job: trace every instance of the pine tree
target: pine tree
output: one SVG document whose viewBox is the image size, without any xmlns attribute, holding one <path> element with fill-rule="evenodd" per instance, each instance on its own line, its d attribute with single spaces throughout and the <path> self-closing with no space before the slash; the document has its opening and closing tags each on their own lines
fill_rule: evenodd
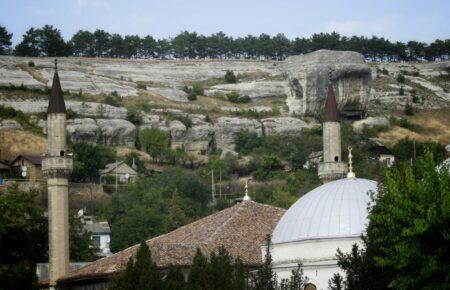
<svg viewBox="0 0 450 290">
<path fill-rule="evenodd" d="M 242 290 L 249 289 L 248 282 L 248 271 L 247 271 L 245 266 L 240 258 L 237 258 L 234 262 L 233 274 L 232 281 L 232 285 L 231 290 Z"/>
<path fill-rule="evenodd" d="M 259 269 L 256 274 L 253 275 L 253 285 L 255 290 L 275 290 L 277 286 L 277 280 L 276 273 L 273 272 L 272 265 L 272 257 L 270 252 L 271 242 L 271 236 L 267 234 L 266 243 L 266 251 L 263 265 Z"/>
<path fill-rule="evenodd" d="M 233 275 L 233 267 L 231 262 L 231 258 L 223 246 L 221 246 L 218 251 L 217 255 L 213 252 L 211 252 L 209 269 L 208 273 L 211 278 L 210 284 L 213 289 L 222 290 L 228 290 L 232 288 L 233 278 L 232 273 Z"/>
<path fill-rule="evenodd" d="M 329 290 L 344 290 L 344 283 L 343 278 L 340 274 L 336 273 L 335 273 L 332 278 L 330 278 L 328 282 L 329 288 Z"/>
<path fill-rule="evenodd" d="M 200 249 L 197 249 L 196 255 L 194 257 L 192 265 L 189 272 L 187 286 L 187 290 L 197 290 L 210 289 L 209 279 L 208 275 L 209 269 L 208 261 L 202 253 Z"/>
<path fill-rule="evenodd" d="M 186 285 L 185 281 L 184 276 L 180 268 L 181 267 L 172 266 L 172 264 L 169 268 L 167 275 L 164 281 L 164 285 L 163 289 L 166 290 L 181 290 L 186 289 Z"/>
</svg>

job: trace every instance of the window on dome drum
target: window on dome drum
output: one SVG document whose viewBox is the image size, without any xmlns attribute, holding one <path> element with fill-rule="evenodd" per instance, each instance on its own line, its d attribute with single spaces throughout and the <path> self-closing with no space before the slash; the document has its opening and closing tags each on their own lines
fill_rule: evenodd
<svg viewBox="0 0 450 290">
<path fill-rule="evenodd" d="M 64 155 L 64 150 L 60 151 L 60 157 L 63 157 Z"/>
<path fill-rule="evenodd" d="M 317 288 L 314 284 L 310 283 L 309 283 L 305 286 L 304 290 L 317 290 Z"/>
<path fill-rule="evenodd" d="M 339 157 L 337 156 L 335 156 L 334 161 L 337 162 L 339 161 Z"/>
</svg>

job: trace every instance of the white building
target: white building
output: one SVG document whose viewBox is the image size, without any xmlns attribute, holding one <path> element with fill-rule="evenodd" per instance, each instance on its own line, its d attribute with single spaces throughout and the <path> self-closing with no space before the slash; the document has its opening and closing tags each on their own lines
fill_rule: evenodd
<svg viewBox="0 0 450 290">
<path fill-rule="evenodd" d="M 342 273 L 337 264 L 336 253 L 338 248 L 344 252 L 349 252 L 354 243 L 361 243 L 361 234 L 365 231 L 368 220 L 367 204 L 371 201 L 368 192 L 377 192 L 377 182 L 370 180 L 350 177 L 327 183 L 309 192 L 292 205 L 280 220 L 273 232 L 271 253 L 273 258 L 274 269 L 279 279 L 289 278 L 292 270 L 296 269 L 299 263 L 303 264 L 303 271 L 310 281 L 309 289 L 328 289 L 328 280 L 336 273 Z"/>
<path fill-rule="evenodd" d="M 83 223 L 84 221 L 83 227 L 84 231 L 88 232 L 91 236 L 92 245 L 99 249 L 98 256 L 111 256 L 110 245 L 110 238 L 111 232 L 108 221 L 101 221 L 99 222 L 95 221 L 93 217 L 89 216 L 83 216 Z"/>
</svg>

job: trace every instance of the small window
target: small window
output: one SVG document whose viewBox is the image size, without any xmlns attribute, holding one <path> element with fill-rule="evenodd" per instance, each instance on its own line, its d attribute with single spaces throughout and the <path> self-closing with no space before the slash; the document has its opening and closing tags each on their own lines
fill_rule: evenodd
<svg viewBox="0 0 450 290">
<path fill-rule="evenodd" d="M 92 243 L 95 247 L 99 248 L 100 246 L 100 236 L 92 236 Z"/>
<path fill-rule="evenodd" d="M 337 162 L 339 161 L 339 157 L 337 156 L 335 156 L 334 161 Z"/>
<path fill-rule="evenodd" d="M 63 157 L 64 155 L 64 150 L 60 151 L 60 157 Z"/>
</svg>

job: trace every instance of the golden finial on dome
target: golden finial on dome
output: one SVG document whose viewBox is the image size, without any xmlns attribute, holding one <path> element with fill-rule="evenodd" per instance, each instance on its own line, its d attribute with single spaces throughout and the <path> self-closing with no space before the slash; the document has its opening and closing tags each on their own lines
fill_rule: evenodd
<svg viewBox="0 0 450 290">
<path fill-rule="evenodd" d="M 250 196 L 248 194 L 248 179 L 246 179 L 245 184 L 245 196 L 243 197 L 243 201 L 247 201 L 251 200 Z"/>
<path fill-rule="evenodd" d="M 350 146 L 348 146 L 348 152 L 349 150 L 348 158 L 349 166 L 349 170 L 347 174 L 347 178 L 355 178 L 356 176 L 354 172 L 353 171 L 352 153 L 352 147 Z"/>
</svg>

